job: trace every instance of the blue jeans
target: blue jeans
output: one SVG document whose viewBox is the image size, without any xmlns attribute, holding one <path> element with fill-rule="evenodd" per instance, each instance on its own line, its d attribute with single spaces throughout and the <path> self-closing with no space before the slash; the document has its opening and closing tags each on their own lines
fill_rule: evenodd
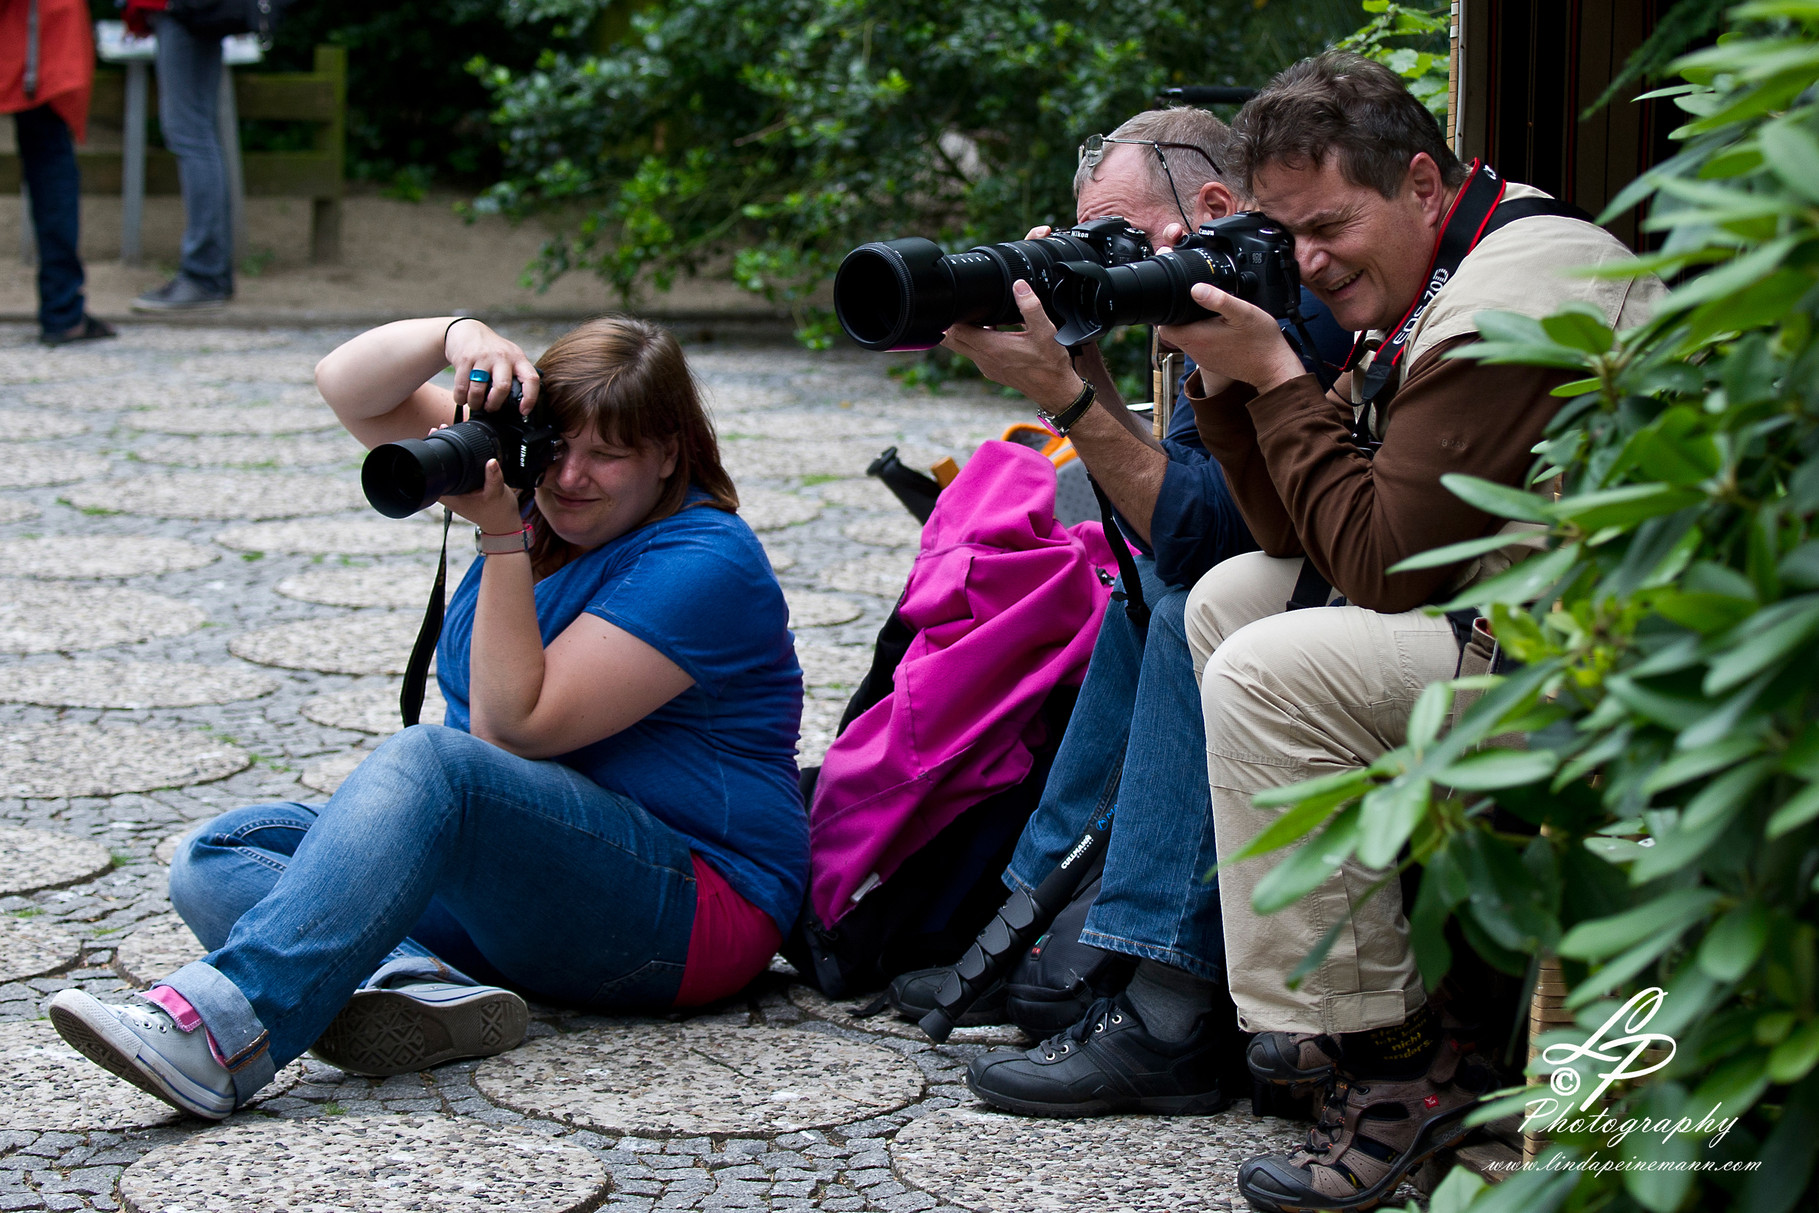
<svg viewBox="0 0 1819 1213">
<path fill-rule="evenodd" d="M 29 193 L 38 260 L 39 325 L 44 334 L 64 333 L 81 323 L 85 308 L 83 267 L 78 254 L 79 222 L 79 175 L 71 134 L 62 117 L 47 105 L 14 114 L 17 144 Z"/>
<path fill-rule="evenodd" d="M 230 295 L 234 287 L 231 214 L 227 178 L 218 129 L 219 99 L 223 66 L 220 37 L 198 36 L 173 17 L 154 17 L 157 40 L 156 61 L 159 121 L 164 144 L 177 158 L 185 218 L 179 273 L 211 293 Z"/>
<path fill-rule="evenodd" d="M 1103 805 L 1117 803 L 1101 889 L 1087 917 L 1079 941 L 1098 948 L 1163 962 L 1215 981 L 1224 981 L 1224 946 L 1218 887 L 1205 877 L 1216 862 L 1200 698 L 1184 629 L 1187 590 L 1162 582 L 1150 557 L 1135 558 L 1151 619 L 1146 636 L 1140 636 L 1119 603 L 1113 602 L 1105 613 L 1076 706 L 1037 809 L 1024 830 L 1005 878 L 1007 885 L 1034 888 L 1059 861 Z"/>
<path fill-rule="evenodd" d="M 170 899 L 210 954 L 163 980 L 194 1005 L 231 1065 L 241 1103 L 309 1047 L 359 987 L 399 974 L 508 985 L 544 999 L 599 1010 L 669 1007 L 680 985 L 695 913 L 695 885 L 689 840 L 633 802 L 557 762 L 525 760 L 458 730 L 422 724 L 391 737 L 354 771 L 325 805 L 271 804 L 231 811 L 196 832 L 172 866 Z"/>
</svg>

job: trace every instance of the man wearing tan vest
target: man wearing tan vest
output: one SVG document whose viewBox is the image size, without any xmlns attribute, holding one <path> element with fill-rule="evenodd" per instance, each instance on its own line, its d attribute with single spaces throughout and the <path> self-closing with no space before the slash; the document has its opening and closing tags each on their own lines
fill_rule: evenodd
<svg viewBox="0 0 1819 1213">
<path fill-rule="evenodd" d="M 1385 570 L 1420 552 L 1493 533 L 1502 522 L 1464 504 L 1439 482 L 1447 471 L 1523 486 L 1567 373 L 1446 357 L 1477 340 L 1477 313 L 1503 309 L 1541 318 L 1569 303 L 1588 304 L 1618 329 L 1642 321 L 1663 288 L 1654 278 L 1589 280 L 1566 271 L 1630 256 L 1610 234 L 1480 165 L 1464 166 L 1449 151 L 1434 120 L 1388 69 L 1353 56 L 1329 53 L 1291 68 L 1250 104 L 1236 125 L 1237 158 L 1262 208 L 1294 234 L 1302 278 L 1345 326 L 1382 340 L 1369 365 L 1354 367 L 1330 397 L 1284 353 L 1270 319 L 1214 291 L 1200 302 L 1222 314 L 1170 334 L 1200 365 L 1236 369 L 1231 381 L 1189 384 L 1202 437 L 1223 468 L 1262 550 L 1217 566 L 1191 594 L 1186 623 L 1202 685 L 1214 830 L 1222 858 L 1241 848 L 1279 816 L 1250 803 L 1263 790 L 1366 764 L 1404 742 L 1409 712 L 1424 686 L 1454 676 L 1461 652 L 1450 620 L 1421 610 L 1501 566 L 1473 562 L 1390 576 Z M 1253 1159 L 1240 1170 L 1240 1190 L 1256 1209 L 1375 1207 L 1421 1159 L 1463 1134 L 1461 1111 L 1487 1085 L 1443 1038 L 1408 946 L 1408 927 L 1394 880 L 1366 902 L 1366 890 L 1384 875 L 1351 862 L 1296 904 L 1265 919 L 1251 909 L 1252 892 L 1281 854 L 1221 871 L 1221 896 L 1232 993 L 1243 1029 L 1259 1034 L 1246 1057 L 1255 1076 L 1280 1083 L 1333 1078 L 1327 1113 L 1299 1154 Z M 1293 990 L 1287 975 L 1350 912 L 1329 956 Z"/>
</svg>

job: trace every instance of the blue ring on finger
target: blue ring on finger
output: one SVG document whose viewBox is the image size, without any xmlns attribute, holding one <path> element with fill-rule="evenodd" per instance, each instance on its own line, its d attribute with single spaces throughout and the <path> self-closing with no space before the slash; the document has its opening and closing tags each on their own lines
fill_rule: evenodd
<svg viewBox="0 0 1819 1213">
<path fill-rule="evenodd" d="M 490 383 L 492 379 L 491 372 L 480 369 L 475 369 L 470 372 L 469 378 L 470 382 Z"/>
</svg>

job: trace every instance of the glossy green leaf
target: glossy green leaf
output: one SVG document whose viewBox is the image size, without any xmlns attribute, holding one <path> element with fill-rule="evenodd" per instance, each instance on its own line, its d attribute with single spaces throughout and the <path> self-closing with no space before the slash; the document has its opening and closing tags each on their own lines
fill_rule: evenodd
<svg viewBox="0 0 1819 1213">
<path fill-rule="evenodd" d="M 1367 869 L 1378 870 L 1391 865 L 1426 810 L 1433 788 L 1429 780 L 1405 777 L 1373 790 L 1364 797 L 1360 805 L 1362 815 L 1357 855 L 1360 863 Z"/>
<path fill-rule="evenodd" d="M 1639 484 L 1619 487 L 1569 498 L 1554 505 L 1553 512 L 1558 519 L 1572 522 L 1587 533 L 1607 527 L 1627 527 L 1656 516 L 1671 513 L 1703 500 L 1701 493 L 1667 484 Z"/>
<path fill-rule="evenodd" d="M 1593 355 L 1602 355 L 1609 352 L 1615 344 L 1614 335 L 1601 312 L 1584 305 L 1566 307 L 1540 321 L 1544 332 L 1558 344 Z"/>
<path fill-rule="evenodd" d="M 1453 701 L 1453 692 L 1451 686 L 1443 682 L 1431 684 L 1423 689 L 1411 711 L 1406 730 L 1407 745 L 1417 752 L 1434 741 L 1447 721 Z"/>
<path fill-rule="evenodd" d="M 1221 862 L 1221 867 L 1237 864 L 1297 842 L 1332 817 L 1341 805 L 1357 794 L 1352 785 L 1368 786 L 1367 780 L 1360 778 L 1311 797 L 1287 810 L 1236 853 Z"/>
<path fill-rule="evenodd" d="M 1766 943 L 1769 927 L 1769 911 L 1759 902 L 1752 902 L 1734 908 L 1718 920 L 1707 933 L 1698 953 L 1699 966 L 1716 981 L 1736 982 L 1755 965 Z"/>
<path fill-rule="evenodd" d="M 1352 853 L 1358 840 L 1361 819 L 1359 805 L 1353 805 L 1341 811 L 1320 835 L 1307 841 L 1286 856 L 1261 878 L 1253 892 L 1252 906 L 1260 915 L 1272 914 L 1298 900 L 1330 877 Z"/>
<path fill-rule="evenodd" d="M 1578 565 L 1581 553 L 1578 545 L 1569 545 L 1523 561 L 1502 573 L 1467 587 L 1440 609 L 1451 610 L 1499 602 L 1521 604 L 1536 600 L 1574 572 Z"/>
<path fill-rule="evenodd" d="M 1616 954 L 1663 930 L 1682 930 L 1706 916 L 1720 895 L 1711 889 L 1682 889 L 1667 893 L 1621 914 L 1576 925 L 1561 940 L 1557 950 L 1561 956 L 1584 960 L 1598 960 Z"/>
<path fill-rule="evenodd" d="M 1685 929 L 1685 924 L 1670 924 L 1614 958 L 1572 990 L 1564 1002 L 1566 1009 L 1575 1010 L 1642 973 L 1676 943 Z"/>
<path fill-rule="evenodd" d="M 1469 755 L 1434 773 L 1435 782 L 1464 791 L 1491 791 L 1538 782 L 1553 774 L 1559 764 L 1558 756 L 1549 750 L 1525 751 L 1499 749 L 1482 751 Z"/>
<path fill-rule="evenodd" d="M 1780 806 L 1769 819 L 1765 831 L 1768 838 L 1773 839 L 1780 838 L 1819 817 L 1819 783 L 1809 783 Z"/>
<path fill-rule="evenodd" d="M 1761 751 L 1764 744 L 1761 738 L 1733 735 L 1697 749 L 1677 754 L 1649 776 L 1643 785 L 1643 792 L 1651 795 L 1723 769 Z"/>
<path fill-rule="evenodd" d="M 1756 631 L 1735 648 L 1712 662 L 1703 686 L 1707 694 L 1717 695 L 1733 689 L 1771 667 L 1787 661 L 1793 653 L 1819 638 L 1819 596 L 1809 595 L 1790 603 L 1778 604 L 1772 626 Z"/>
<path fill-rule="evenodd" d="M 1252 804 L 1259 808 L 1272 808 L 1295 804 L 1336 791 L 1351 790 L 1352 794 L 1360 794 L 1370 783 L 1369 777 L 1363 770 L 1343 771 L 1294 784 L 1265 789 L 1253 797 Z"/>
<path fill-rule="evenodd" d="M 1535 547 L 1545 542 L 1545 531 L 1498 532 L 1492 535 L 1447 545 L 1404 559 L 1386 571 L 1392 574 L 1448 565 L 1475 558 L 1487 553 L 1520 544 Z"/>
<path fill-rule="evenodd" d="M 1664 618 L 1705 635 L 1711 635 L 1735 626 L 1749 616 L 1757 607 L 1755 600 L 1710 593 L 1667 591 L 1654 597 L 1655 608 Z"/>
<path fill-rule="evenodd" d="M 1768 1060 L 1768 1074 L 1773 1083 L 1792 1084 L 1806 1076 L 1819 1062 L 1819 1018 L 1808 1021 L 1785 1040 L 1775 1047 Z"/>
<path fill-rule="evenodd" d="M 1459 473 L 1448 473 L 1441 476 L 1442 485 L 1468 504 L 1494 516 L 1520 521 L 1546 523 L 1553 519 L 1551 503 L 1539 496 L 1506 485 Z"/>
<path fill-rule="evenodd" d="M 1819 141 L 1807 130 L 1789 119 L 1766 124 L 1758 134 L 1766 163 L 1772 172 L 1809 202 L 1819 202 Z"/>
<path fill-rule="evenodd" d="M 1777 568 L 1782 582 L 1805 589 L 1819 589 L 1819 540 L 1810 540 L 1788 552 L 1782 558 Z"/>
</svg>

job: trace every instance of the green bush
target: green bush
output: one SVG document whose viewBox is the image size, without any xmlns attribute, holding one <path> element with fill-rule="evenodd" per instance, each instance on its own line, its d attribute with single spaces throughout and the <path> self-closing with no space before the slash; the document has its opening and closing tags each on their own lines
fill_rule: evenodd
<svg viewBox="0 0 1819 1213">
<path fill-rule="evenodd" d="M 731 0 L 661 0 L 633 16 L 625 40 L 601 53 L 553 50 L 524 72 L 485 54 L 477 69 L 494 94 L 507 171 L 478 207 L 518 215 L 542 208 L 567 219 L 533 269 L 544 282 L 570 270 L 592 270 L 630 301 L 644 284 L 666 290 L 678 274 L 727 273 L 743 287 L 795 309 L 810 337 L 825 332 L 825 320 L 805 306 L 847 250 L 866 240 L 921 233 L 953 246 L 1020 237 L 1033 224 L 1071 219 L 1071 183 L 1078 140 L 1148 106 L 1157 88 L 1173 83 L 1263 83 L 1275 70 L 1356 24 L 1356 10 L 1341 2 L 1264 6 L 1248 0 L 1130 5 L 1101 0 L 1062 0 L 1037 6 L 1010 0 Z"/>
<path fill-rule="evenodd" d="M 1533 1169 L 1480 1194 L 1472 1209 L 1741 1209 L 1771 1213 L 1815 1206 L 1814 1164 L 1819 1138 L 1819 634 L 1819 341 L 1819 7 L 1806 0 L 1761 0 L 1731 11 L 1731 33 L 1674 65 L 1687 82 L 1664 90 L 1686 113 L 1681 152 L 1621 193 L 1607 215 L 1652 199 L 1649 228 L 1665 240 L 1642 264 L 1678 284 L 1650 324 L 1614 335 L 1593 312 L 1569 310 L 1542 321 L 1485 312 L 1471 357 L 1579 371 L 1541 447 L 1531 484 L 1564 483 L 1559 498 L 1454 476 L 1448 485 L 1472 506 L 1548 527 L 1548 548 L 1449 605 L 1480 607 L 1521 669 L 1500 678 L 1428 687 L 1413 712 L 1407 744 L 1366 768 L 1270 795 L 1290 809 L 1274 844 L 1322 835 L 1260 890 L 1289 901 L 1351 854 L 1376 867 L 1404 852 L 1424 870 L 1409 914 L 1414 952 L 1430 988 L 1449 969 L 1448 920 L 1492 963 L 1534 980 L 1542 955 L 1561 957 L 1579 1027 L 1541 1040 L 1581 1043 L 1635 990 L 1659 986 L 1666 995 L 1647 1030 L 1678 1042 L 1666 1068 L 1606 1093 L 1612 1116 L 1739 1118 L 1729 1134 L 1634 1135 L 1613 1149 L 1601 1132 L 1555 1131 L 1550 1154 L 1571 1170 Z M 1622 1162 L 1759 1165 L 1735 1172 L 1589 1169 Z M 1509 540 L 1501 535 L 1418 557 L 1408 565 L 1447 563 Z M 1434 1209 L 1459 1209 L 1478 1181 L 1461 1172 L 1435 1198 Z M 1452 732 L 1441 731 L 1453 695 L 1485 691 Z M 1499 832 L 1489 815 L 1494 803 L 1541 832 Z M 1534 1088 L 1478 1112 L 1482 1120 L 1518 1109 Z M 1586 1092 L 1606 1067 L 1576 1062 Z M 1524 749 L 1486 744 L 1506 732 L 1523 735 Z"/>
</svg>

